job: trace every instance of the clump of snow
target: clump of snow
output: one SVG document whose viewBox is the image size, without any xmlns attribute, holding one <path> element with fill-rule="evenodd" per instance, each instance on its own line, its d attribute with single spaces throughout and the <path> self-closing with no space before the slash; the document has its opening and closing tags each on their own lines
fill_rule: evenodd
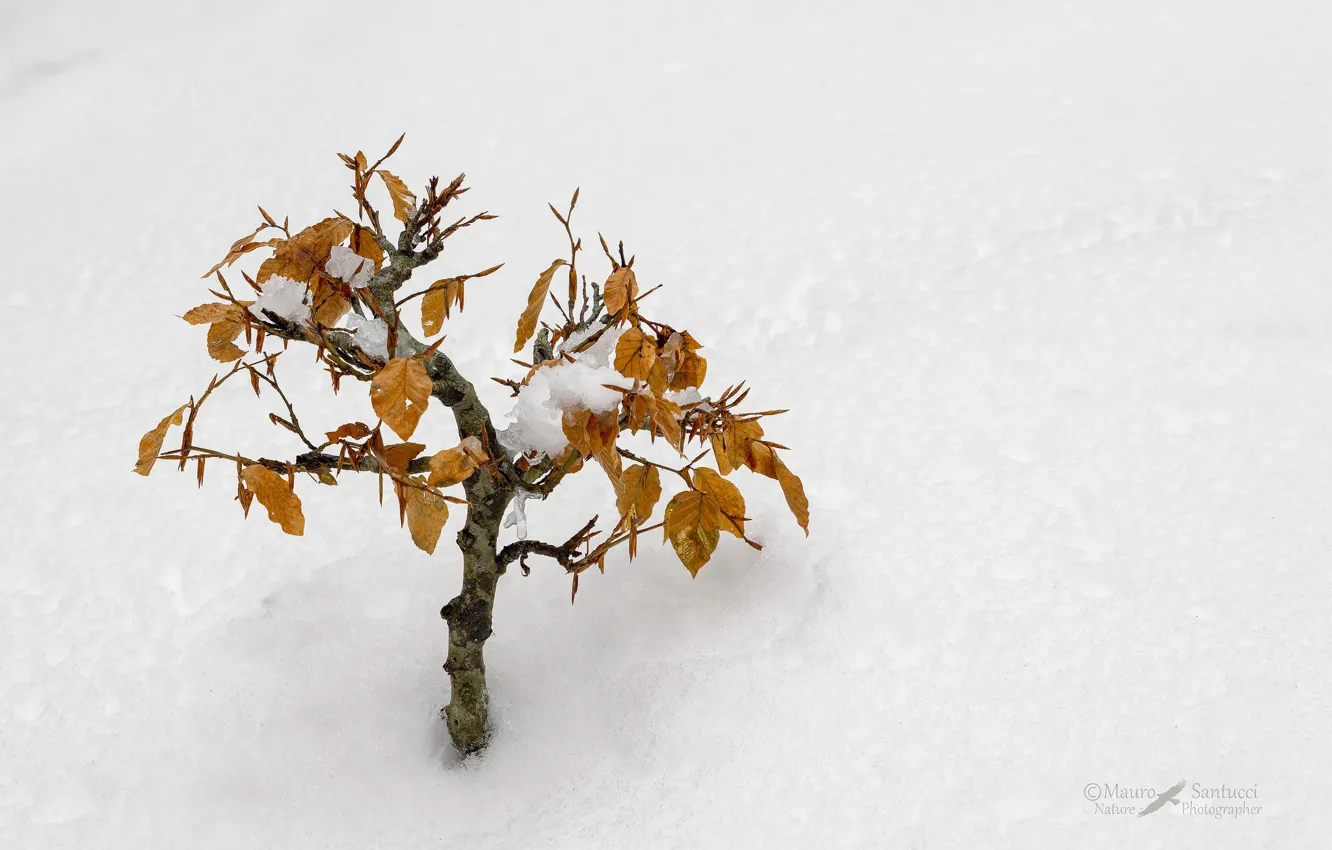
<svg viewBox="0 0 1332 850">
<path fill-rule="evenodd" d="M 536 452 L 538 456 L 557 456 L 569 445 L 561 425 L 565 410 L 586 409 L 600 413 L 614 409 L 622 397 L 620 393 L 604 385 L 631 388 L 634 382 L 615 370 L 611 364 L 612 354 L 622 330 L 614 328 L 608 330 L 587 350 L 573 355 L 575 362 L 566 361 L 538 369 L 520 391 L 509 417 L 511 422 L 500 434 L 501 443 L 515 455 Z M 572 348 L 597 330 L 599 326 L 584 332 L 572 334 L 560 347 L 561 351 Z"/>
<path fill-rule="evenodd" d="M 698 388 L 694 387 L 689 387 L 683 390 L 665 393 L 664 397 L 668 400 L 673 402 L 683 407 L 693 404 L 697 404 L 703 401 L 703 397 Z"/>
<path fill-rule="evenodd" d="M 307 284 L 279 276 L 272 276 L 261 285 L 261 293 L 249 310 L 256 317 L 263 320 L 265 310 L 298 325 L 308 324 L 311 319 L 311 311 L 307 300 L 308 292 Z"/>
<path fill-rule="evenodd" d="M 327 273 L 347 283 L 356 288 L 362 288 L 367 286 L 374 273 L 374 267 L 373 262 L 357 254 L 348 247 L 339 245 L 332 248 L 329 258 L 324 267 Z"/>
<path fill-rule="evenodd" d="M 386 323 L 378 318 L 365 318 L 355 313 L 350 313 L 347 318 L 348 329 L 352 334 L 356 345 L 369 357 L 374 360 L 385 361 L 389 360 L 388 343 L 388 328 Z"/>
</svg>

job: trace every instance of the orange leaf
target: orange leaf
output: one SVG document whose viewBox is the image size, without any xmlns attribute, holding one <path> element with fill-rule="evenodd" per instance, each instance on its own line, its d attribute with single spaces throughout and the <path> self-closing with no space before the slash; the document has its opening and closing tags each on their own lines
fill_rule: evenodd
<svg viewBox="0 0 1332 850">
<path fill-rule="evenodd" d="M 183 412 L 188 405 L 183 405 L 175 411 L 162 419 L 160 423 L 141 438 L 138 450 L 138 459 L 133 471 L 141 475 L 148 476 L 155 463 L 164 441 L 166 433 L 171 425 L 181 425 L 183 421 Z"/>
<path fill-rule="evenodd" d="M 565 264 L 564 260 L 560 259 L 553 262 L 539 277 L 530 294 L 527 305 L 519 320 L 517 328 L 517 334 L 514 352 L 520 352 L 526 343 L 535 333 L 540 312 L 546 300 L 554 273 L 558 268 Z"/>
<path fill-rule="evenodd" d="M 606 281 L 603 290 L 603 300 L 607 310 L 611 316 L 619 316 L 626 306 L 635 299 L 639 291 L 635 273 L 627 267 L 622 267 L 612 272 Z"/>
<path fill-rule="evenodd" d="M 433 386 L 423 363 L 416 359 L 394 358 L 377 373 L 371 382 L 370 393 L 371 404 L 377 415 L 386 423 L 404 440 L 410 438 L 428 404 Z"/>
<path fill-rule="evenodd" d="M 654 338 L 644 333 L 640 329 L 630 327 L 617 342 L 614 359 L 614 368 L 627 377 L 646 381 L 656 358 L 656 343 Z"/>
<path fill-rule="evenodd" d="M 323 268 L 329 257 L 332 247 L 342 243 L 355 229 L 354 223 L 337 217 L 330 217 L 301 231 L 290 239 L 278 243 L 273 256 L 262 263 L 256 276 L 257 282 L 262 283 L 275 274 L 299 282 L 309 282 Z"/>
<path fill-rule="evenodd" d="M 405 223 L 415 207 L 416 201 L 414 194 L 410 191 L 402 180 L 386 170 L 380 169 L 377 172 L 387 188 L 392 200 L 395 218 Z"/>
<path fill-rule="evenodd" d="M 270 520 L 280 525 L 285 533 L 297 536 L 303 535 L 304 521 L 300 499 L 292 490 L 287 479 L 270 469 L 260 464 L 255 464 L 246 467 L 240 475 L 246 486 L 266 509 Z"/>
<path fill-rule="evenodd" d="M 413 541 L 417 547 L 432 555 L 448 517 L 447 502 L 439 495 L 419 487 L 408 487 L 407 492 L 406 519 Z"/>
<path fill-rule="evenodd" d="M 436 281 L 422 298 L 422 325 L 424 333 L 428 336 L 433 335 L 441 329 L 444 320 L 450 316 L 452 306 L 456 301 L 461 307 L 462 281 L 458 277 Z"/>
<path fill-rule="evenodd" d="M 344 424 L 337 429 L 326 434 L 329 442 L 336 442 L 345 438 L 359 439 L 367 436 L 371 433 L 371 429 L 365 424 L 358 421 L 353 423 Z"/>
<path fill-rule="evenodd" d="M 721 516 L 717 500 L 710 494 L 691 490 L 676 494 L 667 505 L 664 513 L 665 527 L 665 538 L 670 541 L 681 561 L 694 577 L 710 558 L 719 541 Z"/>
<path fill-rule="evenodd" d="M 691 352 L 682 352 L 679 358 L 670 382 L 670 390 L 682 390 L 692 387 L 700 387 L 706 375 L 707 360 Z"/>
<path fill-rule="evenodd" d="M 776 474 L 776 478 L 781 487 L 789 508 L 808 537 L 809 507 L 800 478 L 790 471 L 776 454 L 771 452 Z"/>
<path fill-rule="evenodd" d="M 222 321 L 243 321 L 243 310 L 236 305 L 217 302 L 212 302 L 199 305 L 186 312 L 182 318 L 191 325 L 210 324 Z"/>
<path fill-rule="evenodd" d="M 254 231 L 240 238 L 233 244 L 225 258 L 200 277 L 205 279 L 211 276 L 221 268 L 232 264 L 242 255 L 267 244 L 266 242 L 255 242 L 250 240 L 267 226 L 263 224 Z"/>
<path fill-rule="evenodd" d="M 239 321 L 224 320 L 215 322 L 210 326 L 207 338 L 208 352 L 213 359 L 223 362 L 228 362 L 236 360 L 244 356 L 244 351 L 235 345 L 234 341 L 244 330 L 244 323 Z"/>
<path fill-rule="evenodd" d="M 699 491 L 710 494 L 716 499 L 721 515 L 721 528 L 739 538 L 744 538 L 745 503 L 739 488 L 713 470 L 706 468 L 699 468 L 694 471 L 694 484 Z"/>
<path fill-rule="evenodd" d="M 400 474 L 405 474 L 408 464 L 425 449 L 425 445 L 417 443 L 406 442 L 385 447 L 381 453 L 382 460 L 390 469 Z"/>
<path fill-rule="evenodd" d="M 376 274 L 382 267 L 384 256 L 383 252 L 370 229 L 360 225 L 356 225 L 349 242 L 350 249 L 358 255 L 372 261 Z"/>
<path fill-rule="evenodd" d="M 448 487 L 462 482 L 473 474 L 478 465 L 466 448 L 460 445 L 437 453 L 431 457 L 428 484 L 433 487 Z"/>
<path fill-rule="evenodd" d="M 650 517 L 661 494 L 660 474 L 656 467 L 643 464 L 636 464 L 625 469 L 621 478 L 621 485 L 617 493 L 617 507 L 621 517 L 629 517 L 635 526 Z"/>
</svg>

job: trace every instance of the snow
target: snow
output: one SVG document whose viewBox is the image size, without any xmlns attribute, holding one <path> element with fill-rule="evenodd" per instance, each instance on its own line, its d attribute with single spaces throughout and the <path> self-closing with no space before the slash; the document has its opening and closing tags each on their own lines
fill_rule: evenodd
<svg viewBox="0 0 1332 850">
<path fill-rule="evenodd" d="M 0 377 L 9 454 L 0 513 L 0 847 L 9 848 L 874 848 L 1296 848 L 1325 846 L 1331 828 L 1332 617 L 1332 238 L 1332 4 L 1292 0 L 946 3 L 402 4 L 94 3 L 0 3 L 0 176 L 10 357 Z M 201 487 L 162 463 L 147 480 L 129 472 L 140 436 L 217 374 L 201 329 L 176 318 L 210 297 L 198 276 L 258 222 L 256 203 L 299 228 L 353 207 L 338 152 L 379 157 L 404 130 L 408 138 L 387 165 L 419 194 L 428 176 L 469 174 L 459 213 L 501 216 L 463 231 L 413 285 L 506 263 L 469 288 L 444 345 L 493 411 L 508 413 L 514 326 L 536 276 L 569 247 L 551 212 L 579 186 L 580 267 L 604 276 L 596 233 L 634 253 L 646 310 L 704 343 L 710 391 L 747 379 L 752 409 L 791 408 L 767 429 L 804 481 L 813 516 L 806 540 L 771 481 L 736 472 L 762 553 L 728 537 L 695 580 L 651 534 L 634 561 L 583 574 L 574 606 L 560 568 L 541 558 L 502 577 L 486 658 L 498 731 L 486 756 L 462 767 L 449 755 L 437 711 L 448 698 L 440 607 L 458 590 L 457 509 L 434 556 L 417 551 L 371 480 L 299 485 L 308 532 L 290 539 L 255 510 L 243 521 L 223 462 Z M 1097 814 L 1084 789 L 1093 782 L 1165 788 L 1179 781 L 1257 788 L 1260 815 L 1215 819 L 1168 806 L 1146 818 Z M 212 394 L 196 427 L 200 443 L 270 457 L 305 451 L 240 380 Z M 278 369 L 308 431 L 374 419 L 362 384 L 346 381 L 334 399 L 308 348 L 293 346 Z M 528 516 L 530 538 L 559 542 L 614 503 L 603 473 L 592 463 Z M 449 417 L 428 412 L 413 438 L 437 450 L 457 443 Z M 376 122 L 328 120 L 372 104 Z"/>
<path fill-rule="evenodd" d="M 332 248 L 329 259 L 325 265 L 325 270 L 331 275 L 340 279 L 349 284 L 354 288 L 363 288 L 367 286 L 374 274 L 374 266 L 371 261 L 360 256 L 346 246 L 339 245 Z"/>
<path fill-rule="evenodd" d="M 297 324 L 303 325 L 311 322 L 311 311 L 308 301 L 308 285 L 282 276 L 272 276 L 261 284 L 261 293 L 248 310 L 259 319 L 266 319 L 263 311 L 267 311 Z"/>
<path fill-rule="evenodd" d="M 355 344 L 371 359 L 383 362 L 389 360 L 388 343 L 388 327 L 386 322 L 376 317 L 365 318 L 355 313 L 349 313 L 345 320 L 346 328 L 351 331 Z"/>
<path fill-rule="evenodd" d="M 612 363 L 615 346 L 623 332 L 623 328 L 610 328 L 584 351 L 569 355 L 575 362 L 565 360 L 537 369 L 519 391 L 499 436 L 504 447 L 514 454 L 527 454 L 534 459 L 559 456 L 569 445 L 563 431 L 562 419 L 565 411 L 584 409 L 599 413 L 613 410 L 624 396 L 610 386 L 630 388 L 634 382 L 615 370 Z M 575 333 L 560 347 L 560 352 L 571 351 L 597 329 L 589 328 Z"/>
</svg>

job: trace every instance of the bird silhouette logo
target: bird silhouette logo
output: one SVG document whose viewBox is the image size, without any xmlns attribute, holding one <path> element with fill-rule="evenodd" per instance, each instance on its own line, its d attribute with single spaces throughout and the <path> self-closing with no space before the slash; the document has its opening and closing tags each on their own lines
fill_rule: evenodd
<svg viewBox="0 0 1332 850">
<path fill-rule="evenodd" d="M 1138 817 L 1142 817 L 1155 812 L 1160 809 L 1168 802 L 1174 805 L 1180 805 L 1177 797 L 1184 788 L 1187 780 L 1180 780 L 1177 784 L 1168 789 L 1158 797 L 1140 812 L 1138 813 Z"/>
</svg>

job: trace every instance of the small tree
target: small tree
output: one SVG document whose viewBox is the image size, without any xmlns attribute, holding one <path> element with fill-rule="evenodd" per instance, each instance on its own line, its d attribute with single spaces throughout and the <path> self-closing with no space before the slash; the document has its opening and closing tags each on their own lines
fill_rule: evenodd
<svg viewBox="0 0 1332 850">
<path fill-rule="evenodd" d="M 465 285 L 500 269 L 446 277 L 407 295 L 400 294 L 416 270 L 439 257 L 446 241 L 463 228 L 495 217 L 485 212 L 444 224 L 443 211 L 465 191 L 462 174 L 444 187 L 432 177 L 420 199 L 382 165 L 403 141 L 372 165 L 362 153 L 339 156 L 352 175 L 356 219 L 338 213 L 296 233 L 260 208 L 263 221 L 203 277 L 216 277 L 215 301 L 190 309 L 183 319 L 207 327 L 208 353 L 231 367 L 141 438 L 135 471 L 147 476 L 158 459 L 194 466 L 201 487 L 208 461 L 234 463 L 237 499 L 246 517 L 255 498 L 286 534 L 302 535 L 305 519 L 295 487 L 298 476 L 332 486 L 343 471 L 374 473 L 382 502 L 387 481 L 414 544 L 432 554 L 453 504 L 466 505 L 466 518 L 456 537 L 463 561 L 462 590 L 440 611 L 450 630 L 446 669 L 453 689 L 444 714 L 453 743 L 464 756 L 482 749 L 489 729 L 483 646 L 491 634 L 496 581 L 515 561 L 526 576 L 529 556 L 551 557 L 572 577 L 572 600 L 582 573 L 594 566 L 603 571 L 607 554 L 623 543 L 632 560 L 642 533 L 661 528 L 685 567 L 695 576 L 713 554 L 723 530 L 760 549 L 746 534 L 745 499 L 726 476 L 742 467 L 776 480 L 803 530 L 807 533 L 808 507 L 801 482 L 764 437 L 761 419 L 783 411 L 739 412 L 748 390 L 736 384 L 712 399 L 699 394 L 708 366 L 691 334 L 645 317 L 633 260 L 599 240 L 611 270 L 601 284 L 578 274 L 582 244 L 570 228 L 578 191 L 563 214 L 551 205 L 569 240 L 569 259 L 556 259 L 539 276 L 518 322 L 514 352 L 533 344 L 521 379 L 495 378 L 516 397 L 512 424 L 500 431 L 470 383 L 436 342 L 424 343 L 404 324 L 404 308 L 416 300 L 424 339 L 438 334 L 452 310 L 463 310 Z M 257 397 L 267 388 L 282 406 L 267 418 L 304 444 L 292 460 L 245 457 L 198 445 L 193 435 L 201 408 L 219 387 L 244 374 Z M 276 364 L 292 342 L 311 344 L 336 393 L 344 377 L 368 383 L 375 425 L 355 420 L 323 433 L 307 431 L 277 379 Z M 606 532 L 598 531 L 596 516 L 561 544 L 526 540 L 525 499 L 544 499 L 589 459 L 601 466 L 615 491 L 618 517 Z M 460 443 L 436 452 L 410 440 L 432 397 L 453 413 Z M 640 431 L 652 443 L 659 437 L 682 458 L 691 440 L 704 450 L 678 467 L 649 460 L 620 443 Z M 254 299 L 237 297 L 221 272 L 245 255 L 270 250 L 254 276 L 241 272 Z M 386 188 L 402 230 L 391 240 L 367 195 L 376 174 Z M 662 494 L 663 471 L 682 483 L 655 523 L 649 524 Z M 169 427 L 184 425 L 180 448 L 162 452 Z M 518 540 L 499 548 L 501 522 L 517 526 Z M 567 293 L 551 291 L 559 269 L 567 269 Z M 559 319 L 540 321 L 548 300 Z M 716 470 L 699 465 L 711 451 Z M 447 492 L 461 484 L 462 499 Z"/>
</svg>

